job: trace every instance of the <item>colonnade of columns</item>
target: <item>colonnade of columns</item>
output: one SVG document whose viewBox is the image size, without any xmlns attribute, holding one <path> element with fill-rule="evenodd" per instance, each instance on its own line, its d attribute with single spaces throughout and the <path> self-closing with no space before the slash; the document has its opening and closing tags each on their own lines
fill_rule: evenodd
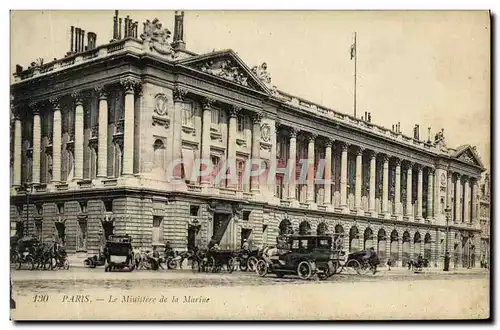
<svg viewBox="0 0 500 330">
<path fill-rule="evenodd" d="M 320 145 L 324 147 L 325 163 L 324 167 L 325 171 L 322 187 L 324 192 L 322 200 L 318 200 L 314 186 L 317 184 L 314 179 L 315 171 L 310 169 L 307 178 L 307 191 L 306 203 L 315 202 L 326 206 L 334 204 L 332 189 L 336 190 L 340 196 L 340 201 L 337 206 L 345 212 L 354 211 L 364 213 L 362 202 L 364 196 L 368 201 L 368 213 L 377 216 L 399 216 L 418 220 L 423 218 L 432 219 L 436 217 L 436 188 L 435 168 L 431 165 L 420 164 L 358 146 L 354 146 L 342 141 L 337 141 L 335 151 L 340 152 L 340 181 L 332 180 L 332 163 L 335 159 L 332 138 L 321 137 Z M 454 204 L 457 210 L 456 214 L 465 216 L 464 222 L 473 222 L 477 217 L 474 210 L 477 187 L 477 183 L 470 178 L 463 179 L 463 175 L 461 179 L 456 180 L 456 195 L 459 194 L 460 198 L 455 197 Z M 303 134 L 294 128 L 286 128 L 286 136 L 288 147 L 288 160 L 293 163 L 297 162 L 298 135 Z M 302 132 L 307 140 L 307 164 L 314 164 L 317 135 L 312 135 L 307 132 Z M 297 198 L 296 191 L 296 183 L 292 179 L 288 186 L 288 199 L 293 200 Z M 355 158 L 354 174 L 349 171 L 348 161 L 351 155 Z M 354 191 L 354 204 L 350 205 L 348 201 L 349 191 Z M 348 175 L 354 178 L 354 189 L 348 189 L 349 180 Z M 363 180 L 365 171 L 369 172 L 369 180 Z M 367 196 L 363 195 L 363 185 L 367 185 Z M 368 162 L 363 161 L 364 155 Z"/>
<path fill-rule="evenodd" d="M 23 183 L 21 173 L 22 165 L 22 141 L 27 138 L 23 136 L 22 129 L 23 121 L 29 124 L 28 116 L 33 116 L 32 143 L 33 150 L 32 161 L 32 178 L 24 178 L 30 183 L 36 185 L 41 183 L 41 158 L 43 153 L 41 143 L 42 138 L 41 134 L 42 130 L 40 116 L 40 111 L 48 105 L 53 113 L 52 118 L 52 130 L 49 134 L 52 142 L 52 183 L 66 182 L 66 178 L 61 177 L 63 143 L 62 138 L 62 130 L 63 122 L 61 112 L 63 105 L 61 101 L 68 96 L 56 96 L 44 101 L 30 104 L 28 109 L 22 109 L 20 105 L 15 109 L 14 138 L 13 186 L 18 187 Z M 108 160 L 108 101 L 109 95 L 106 86 L 96 86 L 92 95 L 88 90 L 75 92 L 70 94 L 71 102 L 65 102 L 64 105 L 71 104 L 71 108 L 65 110 L 74 113 L 74 126 L 68 130 L 74 132 L 74 147 L 70 149 L 73 155 L 73 175 L 72 180 L 77 182 L 83 179 L 84 167 L 84 151 L 85 147 L 84 126 L 85 107 L 84 98 L 98 96 L 98 129 L 97 160 L 97 178 L 107 178 Z M 133 161 L 134 149 L 134 108 L 136 93 L 141 91 L 139 81 L 131 78 L 125 78 L 120 81 L 120 85 L 124 92 L 124 121 L 125 125 L 123 133 L 123 166 L 121 175 L 126 176 L 133 175 L 134 167 Z M 25 113 L 25 117 L 20 116 L 21 111 Z"/>
</svg>

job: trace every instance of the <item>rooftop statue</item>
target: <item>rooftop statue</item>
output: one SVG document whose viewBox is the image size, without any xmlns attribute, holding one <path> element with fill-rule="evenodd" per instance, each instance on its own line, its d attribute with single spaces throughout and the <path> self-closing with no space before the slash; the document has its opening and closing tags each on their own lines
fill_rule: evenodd
<svg viewBox="0 0 500 330">
<path fill-rule="evenodd" d="M 172 48 L 168 41 L 171 35 L 171 31 L 166 28 L 162 28 L 162 25 L 156 17 L 153 21 L 147 20 L 144 24 L 144 32 L 140 36 L 144 42 L 149 44 L 149 50 L 155 50 L 160 53 L 168 55 L 172 53 Z"/>
<path fill-rule="evenodd" d="M 272 85 L 270 73 L 267 70 L 267 64 L 268 63 L 264 62 L 262 64 L 258 66 L 254 66 L 251 70 L 257 77 L 260 80 L 271 90 L 273 94 L 277 92 L 277 90 L 276 86 Z"/>
<path fill-rule="evenodd" d="M 444 134 L 444 129 L 440 129 L 442 130 L 435 135 L 434 144 L 435 145 L 443 147 L 447 146 L 446 145 Z"/>
</svg>

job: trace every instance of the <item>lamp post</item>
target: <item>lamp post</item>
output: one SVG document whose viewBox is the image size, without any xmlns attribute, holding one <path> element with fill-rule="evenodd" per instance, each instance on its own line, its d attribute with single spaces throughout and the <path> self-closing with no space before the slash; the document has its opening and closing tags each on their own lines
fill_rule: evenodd
<svg viewBox="0 0 500 330">
<path fill-rule="evenodd" d="M 445 210 L 446 224 L 446 228 L 445 247 L 444 263 L 444 267 L 443 271 L 449 271 L 449 267 L 450 259 L 449 252 L 448 248 L 449 248 L 448 244 L 449 238 L 449 222 L 451 218 L 451 208 L 448 206 Z"/>
</svg>

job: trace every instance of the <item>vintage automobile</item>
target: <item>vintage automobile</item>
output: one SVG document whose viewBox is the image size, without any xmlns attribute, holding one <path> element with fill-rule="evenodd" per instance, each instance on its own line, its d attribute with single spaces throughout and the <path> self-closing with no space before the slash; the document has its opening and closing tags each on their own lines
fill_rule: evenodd
<svg viewBox="0 0 500 330">
<path fill-rule="evenodd" d="M 126 235 L 113 235 L 109 236 L 105 246 L 104 252 L 105 256 L 105 272 L 116 270 L 121 270 L 125 268 L 129 271 L 133 271 L 134 267 L 133 253 L 132 244 L 132 240 L 130 236 Z"/>
<path fill-rule="evenodd" d="M 256 271 L 259 276 L 263 277 L 270 273 L 274 273 L 277 277 L 281 278 L 286 275 L 297 275 L 302 279 L 310 279 L 317 275 L 320 280 L 326 279 L 335 273 L 335 264 L 333 261 L 334 256 L 332 252 L 332 237 L 325 235 L 315 236 L 317 235 L 288 235 L 286 236 L 279 236 L 277 239 L 276 254 L 268 255 L 267 253 L 261 257 L 256 266 Z"/>
</svg>

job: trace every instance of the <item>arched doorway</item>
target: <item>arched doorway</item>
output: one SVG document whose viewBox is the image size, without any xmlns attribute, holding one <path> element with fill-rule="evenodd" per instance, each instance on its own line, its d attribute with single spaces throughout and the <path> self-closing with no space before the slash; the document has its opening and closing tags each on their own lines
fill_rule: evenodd
<svg viewBox="0 0 500 330">
<path fill-rule="evenodd" d="M 431 235 L 428 233 L 426 233 L 424 240 L 424 258 L 428 260 L 430 264 L 432 258 L 431 239 Z"/>
<path fill-rule="evenodd" d="M 393 263 L 393 265 L 396 265 L 399 260 L 399 236 L 397 231 L 394 229 L 391 233 L 390 241 L 391 239 L 390 248 L 390 256 L 391 260 Z"/>
<path fill-rule="evenodd" d="M 311 227 L 308 221 L 302 221 L 299 226 L 299 235 L 310 235 L 311 233 Z"/>
<path fill-rule="evenodd" d="M 413 244 L 414 242 L 414 252 L 413 259 L 415 259 L 416 260 L 421 253 L 422 255 L 421 242 L 421 236 L 419 232 L 417 231 L 414 235 Z"/>
<path fill-rule="evenodd" d="M 410 235 L 406 230 L 403 234 L 402 253 L 402 265 L 405 266 L 408 264 L 411 259 L 410 252 L 410 244 L 411 240 Z"/>
<path fill-rule="evenodd" d="M 317 229 L 317 235 L 323 235 L 327 234 L 328 231 L 328 227 L 326 223 L 324 222 L 322 222 L 318 224 Z"/>
<path fill-rule="evenodd" d="M 385 264 L 387 260 L 387 250 L 386 252 L 387 240 L 386 233 L 384 229 L 380 229 L 378 232 L 377 236 L 377 240 L 378 244 L 377 245 L 377 251 L 381 264 Z"/>
<path fill-rule="evenodd" d="M 279 227 L 279 235 L 283 235 L 292 234 L 293 232 L 292 225 L 289 219 L 284 219 L 280 222 Z"/>
<path fill-rule="evenodd" d="M 354 252 L 359 251 L 359 231 L 357 227 L 356 226 L 352 226 L 349 233 L 349 251 L 350 253 Z"/>
<path fill-rule="evenodd" d="M 373 231 L 369 227 L 365 229 L 364 234 L 364 248 L 365 250 L 370 248 L 373 247 Z"/>
</svg>

